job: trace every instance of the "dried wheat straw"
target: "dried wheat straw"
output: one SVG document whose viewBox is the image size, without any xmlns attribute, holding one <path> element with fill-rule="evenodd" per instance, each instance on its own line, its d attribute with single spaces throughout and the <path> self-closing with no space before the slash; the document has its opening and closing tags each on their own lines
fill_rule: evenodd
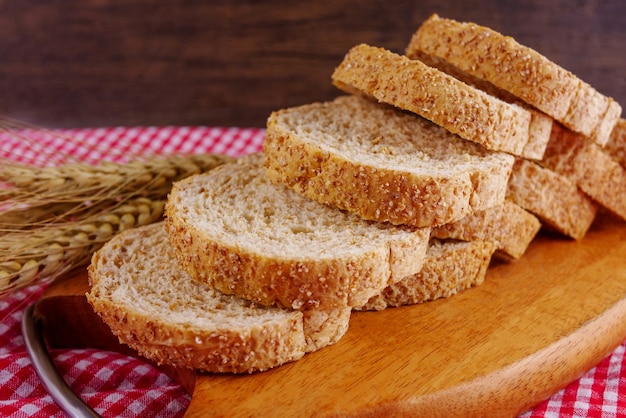
<svg viewBox="0 0 626 418">
<path fill-rule="evenodd" d="M 40 279 L 53 279 L 69 269 L 88 263 L 92 254 L 114 235 L 125 229 L 161 220 L 165 200 L 174 182 L 194 174 L 206 172 L 234 158 L 215 154 L 156 156 L 145 157 L 126 163 L 103 162 L 97 166 L 76 161 L 58 166 L 40 167 L 6 161 L 0 167 L 0 257 L 0 294 L 4 294 Z"/>
<path fill-rule="evenodd" d="M 69 269 L 88 263 L 92 254 L 116 234 L 124 230 L 160 220 L 162 217 L 165 200 L 152 200 L 145 198 L 136 198 L 128 201 L 110 210 L 80 221 L 46 226 L 30 230 L 4 234 L 0 242 L 0 292 L 4 293 L 31 283 L 38 277 L 53 279 Z"/>
</svg>

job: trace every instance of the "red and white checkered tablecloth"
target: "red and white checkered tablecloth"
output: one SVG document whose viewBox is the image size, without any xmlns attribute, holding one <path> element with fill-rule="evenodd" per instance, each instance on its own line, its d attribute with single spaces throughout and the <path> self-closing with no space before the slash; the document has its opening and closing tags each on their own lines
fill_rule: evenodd
<svg viewBox="0 0 626 418">
<path fill-rule="evenodd" d="M 57 131 L 52 133 L 34 131 L 28 134 L 37 136 L 40 149 L 25 146 L 18 138 L 0 135 L 0 156 L 37 163 L 42 156 L 61 164 L 65 155 L 71 155 L 85 161 L 94 162 L 107 158 L 123 161 L 127 155 L 147 152 L 158 153 L 191 152 L 196 153 L 211 152 L 237 156 L 261 150 L 265 132 L 261 129 L 215 128 L 203 127 L 143 127 L 139 128 L 106 128 Z M 183 416 L 190 399 L 181 387 L 155 368 L 139 360 L 116 353 L 85 349 L 58 349 L 51 352 L 53 360 L 66 381 L 95 411 L 105 417 L 170 417 Z M 44 291 L 44 285 L 38 284 L 16 291 L 0 300 L 0 416 L 29 417 L 33 416 L 58 417 L 65 416 L 45 390 L 30 364 L 21 334 L 20 323 L 24 309 Z M 615 351 L 582 377 L 523 415 L 523 417 L 600 417 L 604 418 L 626 416 L 626 341 Z M 111 158 L 111 149 L 118 152 Z M 76 140 L 67 141 L 64 137 Z"/>
</svg>

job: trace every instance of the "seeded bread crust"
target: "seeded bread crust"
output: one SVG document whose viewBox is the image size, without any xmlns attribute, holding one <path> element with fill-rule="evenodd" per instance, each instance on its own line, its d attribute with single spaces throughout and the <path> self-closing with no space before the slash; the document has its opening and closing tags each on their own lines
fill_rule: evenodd
<svg viewBox="0 0 626 418">
<path fill-rule="evenodd" d="M 95 254 L 88 269 L 91 288 L 86 296 L 90 304 L 121 342 L 128 345 L 142 355 L 158 363 L 210 372 L 242 373 L 265 370 L 301 358 L 305 352 L 302 312 L 258 306 L 231 296 L 222 295 L 202 283 L 193 281 L 178 265 L 167 242 L 164 226 L 161 222 L 125 231 L 112 239 Z"/>
<path fill-rule="evenodd" d="M 615 126 L 611 134 L 610 140 L 606 145 L 605 150 L 608 154 L 621 164 L 622 166 L 626 168 L 626 119 L 621 118 Z"/>
<path fill-rule="evenodd" d="M 441 239 L 454 239 L 466 241 L 489 241 L 495 244 L 498 255 L 515 259 L 520 259 L 542 226 L 539 219 L 510 200 L 506 200 L 503 204 L 481 211 L 476 212 L 456 222 L 433 228 L 432 236 Z"/>
<path fill-rule="evenodd" d="M 541 164 L 569 179 L 577 185 L 585 193 L 602 206 L 626 221 L 626 169 L 595 143 L 590 142 L 585 138 L 555 123 L 552 130 L 552 136 Z"/>
<path fill-rule="evenodd" d="M 318 347 L 326 339 L 335 341 L 341 333 L 336 329 L 346 329 L 351 306 L 362 304 L 389 284 L 421 269 L 430 233 L 429 229 L 402 228 L 365 221 L 352 214 L 319 204 L 283 186 L 272 184 L 264 174 L 262 154 L 244 156 L 219 170 L 191 177 L 175 184 L 169 196 L 166 208 L 166 221 L 169 239 L 181 264 L 191 276 L 223 292 L 269 306 L 273 305 L 303 311 L 308 346 Z M 330 331 L 318 327 L 334 323 Z"/>
<path fill-rule="evenodd" d="M 436 68 L 462 81 L 495 97 L 508 103 L 513 103 L 522 107 L 530 113 L 531 117 L 529 129 L 529 139 L 523 150 L 519 156 L 523 158 L 534 160 L 540 160 L 545 152 L 545 149 L 550 138 L 550 134 L 553 122 L 553 118 L 540 111 L 537 110 L 506 91 L 498 88 L 489 82 L 473 76 L 463 71 L 444 60 L 434 56 L 417 51 L 411 51 L 410 59 L 418 59 L 428 65 Z"/>
<path fill-rule="evenodd" d="M 463 242 L 432 240 L 426 255 L 426 259 L 423 269 L 418 273 L 408 277 L 386 288 L 380 294 L 373 297 L 363 306 L 356 310 L 383 310 L 387 308 L 416 304 L 452 296 L 473 286 L 483 284 L 492 255 L 495 250 L 495 245 L 491 242 L 474 241 Z"/>
<path fill-rule="evenodd" d="M 384 49 L 361 44 L 351 48 L 332 75 L 333 83 L 339 88 L 349 93 L 357 91 L 372 97 L 379 101 L 413 112 L 441 126 L 465 139 L 481 144 L 488 149 L 508 152 L 515 155 L 521 155 L 530 137 L 530 114 L 521 107 L 504 102 L 419 61 L 413 60 Z"/>
<path fill-rule="evenodd" d="M 521 45 L 512 38 L 477 24 L 460 22 L 442 18 L 434 14 L 422 24 L 414 34 L 406 50 L 408 56 L 414 55 L 417 51 L 434 56 L 449 62 L 463 71 L 490 82 L 499 88 L 506 90 L 527 103 L 546 113 L 572 130 L 583 134 L 602 146 L 608 141 L 610 133 L 621 114 L 621 106 L 611 98 L 601 94 L 588 84 L 532 49 Z"/>
<path fill-rule="evenodd" d="M 271 181 L 285 185 L 314 200 L 355 213 L 364 219 L 423 227 L 428 227 L 453 222 L 475 211 L 500 204 L 504 199 L 508 179 L 514 158 L 508 154 L 489 151 L 478 145 L 464 140 L 420 117 L 356 96 L 341 96 L 330 102 L 309 104 L 272 113 L 268 120 L 264 148 L 266 172 Z"/>
<path fill-rule="evenodd" d="M 597 205 L 577 187 L 575 183 L 564 176 L 528 160 L 518 159 L 515 163 L 508 187 L 507 198 L 537 216 L 546 228 L 578 240 L 583 238 L 593 221 L 597 212 Z"/>
</svg>

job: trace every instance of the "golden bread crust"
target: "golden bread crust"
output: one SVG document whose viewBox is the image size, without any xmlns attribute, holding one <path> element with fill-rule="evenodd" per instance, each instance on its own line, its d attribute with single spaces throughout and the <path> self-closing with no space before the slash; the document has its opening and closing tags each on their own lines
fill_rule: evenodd
<svg viewBox="0 0 626 418">
<path fill-rule="evenodd" d="M 452 242 L 433 240 L 433 243 L 427 252 L 426 259 L 423 269 L 418 273 L 405 278 L 399 282 L 388 287 L 379 294 L 373 297 L 363 306 L 357 310 L 382 310 L 388 308 L 421 303 L 438 299 L 450 297 L 473 286 L 477 286 L 483 283 L 493 253 L 496 247 L 492 242 L 481 241 L 459 242 Z"/>
<path fill-rule="evenodd" d="M 438 57 L 474 76 L 483 79 L 508 92 L 549 115 L 571 129 L 588 137 L 600 145 L 606 144 L 612 128 L 621 114 L 621 106 L 612 99 L 599 93 L 591 86 L 536 51 L 520 44 L 512 38 L 480 25 L 441 18 L 435 14 L 425 21 L 414 34 L 407 48 L 406 54 L 411 57 L 418 51 Z"/>
<path fill-rule="evenodd" d="M 583 137 L 555 123 L 552 130 L 552 135 L 541 164 L 569 179 L 577 185 L 581 190 L 595 201 L 622 219 L 626 220 L 626 169 L 600 147 Z"/>
<path fill-rule="evenodd" d="M 311 104 L 272 113 L 268 120 L 264 148 L 266 172 L 271 181 L 283 184 L 316 201 L 334 206 L 355 213 L 364 219 L 418 227 L 430 227 L 455 221 L 474 211 L 500 204 L 503 200 L 513 159 L 510 155 L 486 151 L 480 147 L 462 140 L 426 120 L 353 96 L 336 98 L 333 102 Z M 291 120 L 299 120 L 298 115 L 319 115 L 319 125 L 328 126 L 335 121 L 324 119 L 347 112 L 354 107 L 361 111 L 353 116 L 361 129 L 371 136 L 371 141 L 361 144 L 351 126 L 345 126 L 347 134 L 331 131 L 332 141 L 330 145 L 306 134 L 292 124 Z M 408 151 L 395 143 L 400 135 L 388 134 L 388 125 L 394 130 L 409 132 L 402 144 L 410 144 Z M 387 154 L 379 160 L 365 160 L 373 155 L 372 151 L 362 151 L 365 146 L 384 150 Z M 412 158 L 416 166 L 401 167 L 402 162 Z M 426 146 L 438 147 L 435 153 L 423 154 Z M 393 160 L 392 156 L 402 156 L 405 160 Z M 464 169 L 454 168 L 464 163 Z M 416 168 L 419 161 L 424 169 Z"/>
<path fill-rule="evenodd" d="M 519 159 L 515 162 L 507 193 L 507 197 L 520 206 L 537 216 L 544 226 L 575 239 L 582 239 L 591 225 L 597 212 L 597 205 L 572 182 L 567 178 L 534 162 Z"/>
<path fill-rule="evenodd" d="M 517 105 L 506 103 L 419 61 L 393 53 L 384 49 L 361 44 L 350 50 L 332 75 L 333 82 L 340 89 L 352 93 L 355 89 L 380 101 L 417 114 L 441 126 L 465 139 L 481 144 L 488 149 L 508 152 L 515 155 L 521 155 L 530 137 L 530 113 Z"/>
<path fill-rule="evenodd" d="M 525 252 L 531 242 L 539 231 L 541 226 L 540 221 L 532 214 L 510 200 L 506 200 L 503 204 L 481 211 L 476 212 L 456 222 L 433 228 L 432 236 L 441 239 L 454 239 L 466 241 L 489 241 L 495 244 L 498 253 L 518 260 Z"/>
<path fill-rule="evenodd" d="M 301 312 L 263 308 L 219 294 L 206 286 L 195 282 L 182 271 L 166 243 L 167 239 L 163 222 L 128 230 L 115 237 L 94 255 L 88 270 L 91 289 L 86 295 L 89 303 L 120 341 L 156 363 L 211 372 L 245 373 L 264 370 L 301 358 L 305 352 L 305 337 L 303 329 L 303 316 Z M 180 295 L 175 292 L 193 292 L 193 295 Z"/>
</svg>

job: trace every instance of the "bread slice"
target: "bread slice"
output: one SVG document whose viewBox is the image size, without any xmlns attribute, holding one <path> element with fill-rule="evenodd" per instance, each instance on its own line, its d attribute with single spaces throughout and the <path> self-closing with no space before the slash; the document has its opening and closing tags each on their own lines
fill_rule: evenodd
<svg viewBox="0 0 626 418">
<path fill-rule="evenodd" d="M 495 243 L 497 254 L 508 258 L 519 259 L 525 252 L 529 245 L 541 228 L 539 219 L 518 205 L 509 200 L 505 200 L 502 204 L 488 209 L 476 212 L 456 222 L 440 226 L 432 229 L 432 237 L 443 239 L 453 239 L 467 241 L 487 241 Z"/>
<path fill-rule="evenodd" d="M 422 227 L 426 227 L 453 222 L 474 211 L 500 204 L 504 199 L 507 183 L 514 157 L 505 153 L 489 151 L 478 145 L 464 140 L 442 128 L 420 117 L 356 96 L 341 96 L 330 102 L 310 104 L 278 111 L 271 114 L 268 120 L 264 150 L 267 175 L 274 182 L 284 184 L 314 200 L 356 213 L 364 219 Z"/>
<path fill-rule="evenodd" d="M 417 51 L 443 59 L 467 73 L 490 82 L 499 88 L 505 90 L 554 118 L 572 130 L 588 137 L 600 145 L 606 144 L 612 129 L 621 114 L 621 106 L 612 99 L 601 94 L 591 86 L 536 51 L 520 44 L 512 38 L 480 25 L 441 18 L 434 14 L 422 24 L 414 34 L 406 50 L 406 55 L 411 56 Z"/>
<path fill-rule="evenodd" d="M 272 184 L 265 175 L 262 154 L 252 154 L 205 174 L 196 175 L 174 184 L 165 207 L 169 239 L 181 264 L 195 278 L 227 294 L 231 294 L 268 306 L 273 305 L 303 311 L 307 346 L 318 347 L 329 339 L 327 325 L 339 338 L 338 325 L 330 323 L 345 318 L 347 327 L 350 308 L 361 304 L 390 284 L 421 269 L 431 230 L 401 227 L 365 221 L 353 214 L 317 203 L 283 186 Z"/>
<path fill-rule="evenodd" d="M 515 163 L 508 187 L 507 197 L 520 206 L 537 216 L 546 228 L 576 239 L 582 239 L 594 220 L 598 208 L 596 204 L 576 186 L 574 182 L 559 174 L 528 160 L 518 159 Z"/>
<path fill-rule="evenodd" d="M 553 118 L 540 111 L 537 110 L 506 91 L 498 88 L 492 84 L 486 81 L 473 76 L 463 71 L 444 60 L 429 54 L 425 54 L 420 51 L 412 50 L 408 56 L 412 59 L 418 59 L 428 65 L 436 68 L 458 79 L 495 97 L 508 103 L 512 103 L 522 107 L 530 113 L 531 117 L 529 128 L 529 139 L 519 156 L 526 159 L 537 160 L 541 159 L 550 138 L 550 134 L 553 122 Z"/>
<path fill-rule="evenodd" d="M 520 156 L 530 137 L 530 114 L 521 107 L 504 102 L 419 61 L 413 60 L 381 48 L 360 44 L 350 50 L 332 75 L 334 85 L 349 93 L 360 92 L 377 100 L 417 114 L 441 126 L 465 139 L 481 144 L 488 149 L 508 152 Z"/>
<path fill-rule="evenodd" d="M 474 241 L 465 242 L 459 241 L 444 241 L 433 239 L 428 249 L 424 266 L 420 272 L 388 287 L 379 294 L 373 297 L 364 305 L 356 310 L 381 310 L 392 307 L 417 304 L 442 298 L 447 298 L 469 288 L 483 283 L 495 246 L 492 242 Z"/>
<path fill-rule="evenodd" d="M 590 142 L 585 138 L 555 123 L 552 130 L 551 138 L 543 158 L 541 164 L 571 180 L 585 193 L 602 206 L 626 221 L 626 169 L 595 143 Z"/>
<path fill-rule="evenodd" d="M 89 270 L 90 291 L 86 294 L 88 301 L 120 341 L 156 363 L 211 372 L 227 372 L 238 373 L 260 371 L 301 358 L 305 352 L 302 312 L 297 311 L 265 307 L 231 296 L 224 295 L 193 279 L 181 269 L 169 246 L 163 222 L 153 224 L 125 231 L 110 240 L 104 247 L 94 254 Z"/>
<path fill-rule="evenodd" d="M 621 164 L 622 166 L 626 168 L 626 119 L 621 118 L 615 126 L 613 130 L 609 141 L 606 145 L 605 150 L 608 154 Z"/>
</svg>

